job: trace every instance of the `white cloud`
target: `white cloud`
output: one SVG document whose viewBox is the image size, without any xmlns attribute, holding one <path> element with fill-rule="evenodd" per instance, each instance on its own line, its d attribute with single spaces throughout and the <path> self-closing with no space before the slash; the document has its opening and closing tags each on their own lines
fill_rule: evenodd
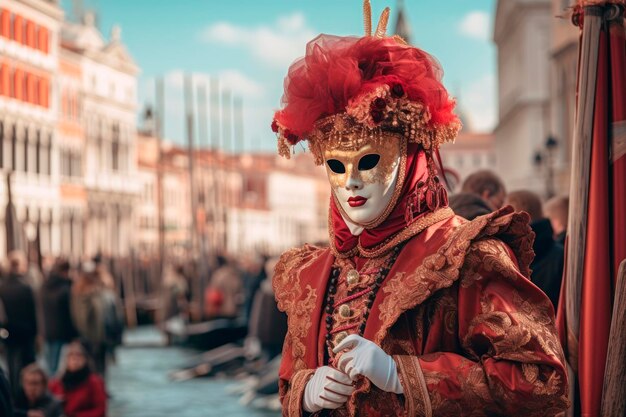
<svg viewBox="0 0 626 417">
<path fill-rule="evenodd" d="M 216 77 L 219 81 L 220 90 L 229 89 L 233 94 L 250 99 L 255 99 L 263 97 L 265 90 L 262 84 L 244 74 L 237 70 L 230 69 L 221 71 L 215 76 L 208 74 L 195 72 L 191 73 L 193 86 L 209 86 L 212 77 Z M 182 93 L 184 85 L 184 76 L 189 73 L 182 70 L 179 69 L 170 71 L 166 74 L 165 78 L 167 86 L 177 90 Z"/>
<path fill-rule="evenodd" d="M 473 11 L 464 16 L 459 25 L 459 29 L 460 33 L 468 37 L 481 40 L 489 40 L 491 32 L 491 17 L 487 12 L 479 11 Z"/>
<path fill-rule="evenodd" d="M 205 42 L 212 43 L 222 43 L 240 47 L 245 49 L 261 62 L 271 67 L 283 68 L 289 65 L 297 58 L 304 55 L 306 43 L 315 36 L 313 30 L 307 26 L 304 15 L 300 13 L 295 13 L 291 15 L 279 17 L 273 26 L 263 25 L 252 28 L 238 26 L 228 22 L 217 22 L 203 29 L 200 34 L 200 39 Z"/>
<path fill-rule="evenodd" d="M 494 74 L 488 74 L 481 78 L 476 80 L 465 88 L 463 87 L 459 102 L 460 109 L 468 115 L 472 130 L 482 132 L 492 131 L 496 123 L 496 80 Z"/>
</svg>

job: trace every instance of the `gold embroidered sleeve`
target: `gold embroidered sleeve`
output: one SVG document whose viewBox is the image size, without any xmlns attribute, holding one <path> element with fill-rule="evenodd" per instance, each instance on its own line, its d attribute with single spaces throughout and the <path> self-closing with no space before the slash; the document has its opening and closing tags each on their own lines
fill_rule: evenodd
<svg viewBox="0 0 626 417">
<path fill-rule="evenodd" d="M 433 416 L 479 416 L 498 415 L 535 417 L 554 416 L 568 407 L 567 393 L 568 389 L 563 356 L 554 324 L 554 314 L 551 303 L 543 293 L 521 274 L 512 251 L 501 241 L 490 239 L 476 242 L 469 249 L 458 286 L 458 338 L 463 348 L 461 352 L 436 352 L 419 357 L 419 366 L 412 367 L 422 373 L 429 395 Z M 400 373 L 408 375 L 416 372 L 399 360 Z M 415 403 L 420 403 L 420 394 L 411 386 L 409 393 Z"/>
<path fill-rule="evenodd" d="M 285 417 L 300 417 L 304 415 L 302 407 L 302 401 L 306 384 L 312 376 L 315 370 L 305 369 L 296 372 L 289 381 L 282 379 L 279 380 L 279 391 L 282 407 L 282 415 Z"/>
<path fill-rule="evenodd" d="M 431 403 L 424 376 L 421 369 L 418 358 L 414 356 L 406 355 L 394 355 L 393 358 L 396 363 L 400 381 L 404 391 L 405 403 L 405 411 L 407 417 L 432 417 L 432 412 Z"/>
</svg>

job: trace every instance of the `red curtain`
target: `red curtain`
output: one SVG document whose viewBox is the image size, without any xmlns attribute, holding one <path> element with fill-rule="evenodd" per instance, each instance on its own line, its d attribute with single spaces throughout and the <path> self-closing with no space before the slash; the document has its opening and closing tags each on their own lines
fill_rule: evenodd
<svg viewBox="0 0 626 417">
<path fill-rule="evenodd" d="M 596 0 L 580 5 L 577 10 L 579 24 L 586 25 L 593 19 L 601 19 L 597 47 L 597 70 L 594 79 L 578 79 L 578 85 L 595 85 L 595 91 L 585 96 L 594 105 L 586 107 L 579 102 L 586 99 L 579 94 L 578 119 L 585 119 L 584 108 L 591 109 L 593 124 L 590 136 L 582 131 L 575 137 L 578 142 L 573 144 L 584 149 L 583 140 L 591 140 L 591 151 L 585 163 L 589 164 L 589 177 L 585 179 L 584 168 L 578 173 L 573 165 L 572 181 L 587 181 L 588 189 L 586 218 L 582 218 L 585 233 L 576 237 L 576 241 L 567 247 L 567 257 L 571 258 L 584 251 L 583 267 L 579 270 L 583 277 L 571 276 L 577 273 L 566 269 L 562 293 L 568 297 L 567 301 L 575 304 L 576 309 L 568 311 L 563 301 L 559 306 L 558 319 L 561 339 L 575 374 L 575 380 L 569 382 L 576 387 L 576 415 L 587 417 L 600 417 L 604 381 L 616 279 L 619 263 L 626 258 L 626 46 L 624 27 L 624 0 L 600 2 Z M 597 35 L 584 29 L 580 45 Z M 579 68 L 584 65 L 590 54 L 581 51 Z M 589 77 L 590 72 L 579 71 L 579 77 Z M 579 286 L 577 292 L 570 287 Z"/>
</svg>

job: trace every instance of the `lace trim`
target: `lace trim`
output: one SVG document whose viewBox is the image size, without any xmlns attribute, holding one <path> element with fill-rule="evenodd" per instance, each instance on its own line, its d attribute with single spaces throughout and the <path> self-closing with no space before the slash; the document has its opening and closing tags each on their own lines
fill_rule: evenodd
<svg viewBox="0 0 626 417">
<path fill-rule="evenodd" d="M 426 382 L 417 357 L 408 355 L 394 355 L 393 358 L 396 362 L 401 383 L 404 390 L 406 415 L 409 416 L 432 417 L 432 408 L 430 398 L 427 387 Z"/>
</svg>

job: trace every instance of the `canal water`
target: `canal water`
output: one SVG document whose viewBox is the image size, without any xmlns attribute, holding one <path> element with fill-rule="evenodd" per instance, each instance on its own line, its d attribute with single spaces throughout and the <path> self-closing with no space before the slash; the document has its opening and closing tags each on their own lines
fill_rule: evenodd
<svg viewBox="0 0 626 417">
<path fill-rule="evenodd" d="M 109 417 L 208 417 L 213 416 L 228 417 L 277 417 L 279 413 L 255 410 L 239 404 L 239 397 L 229 395 L 224 388 L 236 382 L 232 380 L 203 378 L 180 382 L 171 382 L 167 374 L 184 366 L 201 352 L 178 347 L 165 346 L 161 336 L 156 328 L 138 328 L 127 333 L 124 346 L 118 349 L 116 364 L 110 366 L 108 373 L 108 389 L 112 397 L 109 402 Z"/>
</svg>

